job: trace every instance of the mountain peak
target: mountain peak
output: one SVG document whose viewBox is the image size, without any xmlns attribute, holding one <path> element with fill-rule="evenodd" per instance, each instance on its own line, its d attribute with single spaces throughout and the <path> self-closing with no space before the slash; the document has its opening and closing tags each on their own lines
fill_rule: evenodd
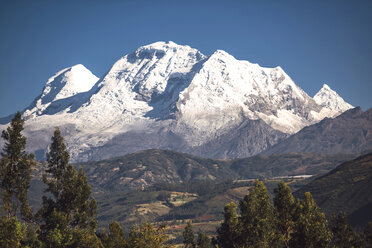
<svg viewBox="0 0 372 248">
<path fill-rule="evenodd" d="M 125 56 L 113 66 L 119 67 L 123 67 L 128 62 L 132 64 L 144 63 L 144 61 L 158 61 L 163 60 L 167 61 L 171 57 L 177 57 L 173 60 L 188 60 L 188 57 L 195 57 L 199 60 L 205 57 L 202 53 L 196 49 L 192 48 L 187 45 L 179 45 L 171 41 L 163 42 L 165 41 L 160 41 L 146 45 L 140 47 L 130 54 Z"/>
<path fill-rule="evenodd" d="M 142 46 L 137 49 L 135 53 L 138 53 L 144 50 L 153 51 L 165 51 L 165 52 L 169 50 L 188 49 L 190 49 L 192 48 L 186 45 L 179 45 L 172 41 L 166 41 L 168 42 L 163 41 L 159 41 L 146 45 Z"/>
<path fill-rule="evenodd" d="M 73 66 L 66 68 L 62 70 L 57 73 L 46 82 L 46 85 L 43 90 L 42 97 L 45 101 L 50 101 L 57 100 L 69 97 L 74 95 L 78 93 L 85 92 L 91 89 L 94 84 L 99 79 L 89 71 L 86 67 L 81 64 L 78 64 Z"/>
<path fill-rule="evenodd" d="M 212 55 L 227 56 L 232 56 L 230 54 L 223 50 L 218 49 L 211 55 L 214 56 Z"/>
<path fill-rule="evenodd" d="M 166 48 L 178 46 L 181 46 L 177 44 L 172 41 L 157 41 L 159 42 L 155 42 L 141 47 L 149 47 L 158 48 L 162 48 L 166 47 Z"/>
<path fill-rule="evenodd" d="M 321 89 L 321 90 L 326 91 L 332 90 L 331 89 L 327 84 L 323 84 L 323 85 Z"/>
<path fill-rule="evenodd" d="M 58 72 L 53 76 L 46 82 L 41 95 L 35 99 L 33 103 L 24 111 L 24 116 L 36 115 L 40 115 L 44 113 L 48 106 L 53 102 L 71 97 L 77 94 L 84 92 L 89 91 L 98 80 L 98 77 L 91 73 L 86 67 L 81 64 L 79 64 L 66 68 Z"/>
<path fill-rule="evenodd" d="M 239 60 L 222 50 L 217 50 L 211 55 L 207 57 L 194 48 L 172 42 L 160 41 L 140 47 L 131 53 L 121 57 L 99 81 L 90 71 L 80 64 L 61 70 L 47 81 L 41 95 L 23 112 L 24 119 L 30 119 L 30 127 L 40 130 L 63 125 L 73 128 L 73 132 L 79 133 L 78 138 L 71 134 L 66 140 L 72 144 L 73 157 L 77 159 L 78 155 L 87 152 L 85 156 L 90 157 L 89 151 L 108 142 L 115 142 L 113 137 L 147 133 L 156 140 L 150 146 L 146 137 L 143 141 L 136 149 L 160 147 L 174 148 L 184 146 L 193 149 L 208 144 L 226 135 L 236 128 L 247 130 L 258 130 L 251 126 L 244 126 L 247 120 L 261 120 L 271 128 L 281 133 L 292 134 L 304 127 L 319 121 L 326 117 L 333 117 L 352 107 L 326 85 L 314 98 L 322 105 L 318 104 L 309 96 L 279 67 L 267 68 L 245 60 Z M 249 148 L 249 155 L 258 152 L 256 148 Z M 262 147 L 268 142 L 263 140 Z"/>
<path fill-rule="evenodd" d="M 329 85 L 325 84 L 323 84 L 322 88 L 317 92 L 313 98 L 316 102 L 318 104 L 333 111 L 339 112 L 340 113 L 345 111 L 351 108 L 353 108 L 353 106 L 346 102 L 345 102 L 343 98 L 338 95 L 335 91 L 331 89 Z"/>
</svg>

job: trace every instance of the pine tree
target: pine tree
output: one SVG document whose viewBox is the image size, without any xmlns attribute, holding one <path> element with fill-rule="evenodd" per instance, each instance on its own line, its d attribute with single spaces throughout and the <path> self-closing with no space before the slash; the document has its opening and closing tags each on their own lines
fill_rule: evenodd
<svg viewBox="0 0 372 248">
<path fill-rule="evenodd" d="M 63 138 L 60 131 L 56 126 L 54 134 L 52 137 L 52 142 L 49 148 L 49 152 L 46 154 L 47 158 L 47 166 L 46 173 L 48 173 L 43 175 L 43 180 L 48 186 L 46 192 L 50 192 L 54 197 L 53 202 L 60 202 L 64 188 L 64 184 L 63 180 L 67 171 L 70 170 L 71 173 L 71 165 L 69 165 L 69 155 L 66 148 Z M 52 178 L 47 178 L 48 174 Z"/>
<path fill-rule="evenodd" d="M 211 241 L 209 237 L 203 232 L 200 231 L 198 234 L 197 241 L 196 243 L 198 248 L 210 248 L 211 246 Z"/>
<path fill-rule="evenodd" d="M 324 213 L 322 213 L 317 205 L 314 200 L 310 192 L 306 192 L 303 197 L 303 199 L 298 201 L 294 221 L 295 219 L 294 233 L 293 231 L 291 242 L 291 247 L 316 248 L 328 247 L 332 238 L 332 234 L 328 226 Z"/>
<path fill-rule="evenodd" d="M 33 154 L 28 155 L 25 151 L 26 143 L 26 137 L 22 135 L 24 122 L 20 113 L 18 111 L 12 120 L 9 127 L 2 132 L 2 137 L 5 141 L 5 146 L 1 155 L 2 157 L 0 161 L 0 179 L 2 194 L 3 206 L 7 213 L 9 219 L 17 215 L 19 209 L 22 218 L 30 222 L 32 217 L 32 212 L 29 204 L 27 195 L 30 184 L 32 168 L 36 165 Z"/>
<path fill-rule="evenodd" d="M 43 180 L 48 186 L 45 192 L 51 193 L 51 197 L 43 196 L 43 203 L 41 208 L 37 214 L 38 219 L 41 223 L 40 228 L 40 235 L 43 241 L 55 247 L 74 246 L 74 243 L 89 240 L 95 243 L 98 239 L 94 235 L 96 224 L 95 218 L 97 205 L 94 199 L 90 200 L 91 190 L 86 177 L 81 168 L 77 173 L 73 165 L 69 164 L 69 155 L 60 132 L 59 128 L 56 127 L 47 156 L 47 165 L 46 174 L 43 175 Z"/>
<path fill-rule="evenodd" d="M 217 230 L 216 245 L 217 243 L 219 247 L 223 248 L 238 247 L 237 239 L 239 234 L 239 227 L 237 211 L 237 205 L 233 202 L 231 202 L 224 207 L 224 220 L 220 227 Z"/>
<path fill-rule="evenodd" d="M 114 221 L 109 226 L 109 231 L 108 233 L 104 232 L 101 236 L 102 244 L 103 244 L 105 248 L 114 248 L 127 247 L 127 241 L 126 241 L 124 232 L 122 228 L 119 224 L 118 222 Z"/>
<path fill-rule="evenodd" d="M 276 222 L 275 213 L 265 186 L 262 182 L 256 181 L 253 189 L 240 203 L 241 214 L 240 221 L 241 222 L 240 247 L 276 247 L 278 244 L 278 234 L 276 228 Z"/>
<path fill-rule="evenodd" d="M 142 226 L 136 227 L 138 226 L 133 226 L 128 236 L 127 245 L 128 248 L 152 248 L 156 247 L 158 248 L 162 248 L 169 247 L 164 244 L 168 239 L 168 236 L 166 235 L 165 230 L 166 226 L 165 225 L 161 225 L 157 227 L 156 227 L 146 222 L 141 225 Z"/>
<path fill-rule="evenodd" d="M 293 196 L 291 189 L 285 182 L 281 181 L 277 188 L 274 191 L 275 195 L 274 200 L 274 205 L 276 209 L 277 213 L 278 222 L 278 228 L 281 234 L 282 239 L 284 243 L 285 247 L 290 247 L 289 245 L 294 226 L 293 216 L 294 216 L 296 206 L 295 199 Z"/>
<path fill-rule="evenodd" d="M 332 216 L 331 221 L 332 230 L 333 234 L 333 239 L 332 239 L 334 247 L 337 248 L 344 248 L 355 247 L 353 248 L 363 247 L 361 238 L 359 236 L 348 223 L 347 221 L 347 217 L 346 213 L 342 212 L 335 216 Z"/>
<path fill-rule="evenodd" d="M 192 226 L 191 221 L 188 221 L 186 226 L 183 232 L 183 239 L 184 247 L 187 248 L 194 248 L 196 245 L 195 240 L 194 233 L 192 229 Z"/>
</svg>

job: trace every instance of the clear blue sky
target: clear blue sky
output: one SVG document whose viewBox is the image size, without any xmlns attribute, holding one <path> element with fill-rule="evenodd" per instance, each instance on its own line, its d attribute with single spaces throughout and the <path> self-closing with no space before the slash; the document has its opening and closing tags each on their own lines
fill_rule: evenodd
<svg viewBox="0 0 372 248">
<path fill-rule="evenodd" d="M 243 59 L 269 67 L 280 66 L 312 97 L 324 83 L 328 84 L 348 102 L 365 110 L 372 107 L 372 1 L 353 0 L 285 1 L 281 0 L 249 1 L 187 1 L 128 1 L 66 0 L 56 1 L 50 0 L 40 1 L 0 0 L 0 116 L 4 116 L 25 108 L 39 95 L 46 80 L 59 70 L 80 63 L 84 65 L 99 77 L 105 74 L 117 59 L 141 46 L 158 41 L 173 41 L 179 44 L 187 44 L 208 55 L 217 49 L 222 49 L 239 59 Z"/>
</svg>

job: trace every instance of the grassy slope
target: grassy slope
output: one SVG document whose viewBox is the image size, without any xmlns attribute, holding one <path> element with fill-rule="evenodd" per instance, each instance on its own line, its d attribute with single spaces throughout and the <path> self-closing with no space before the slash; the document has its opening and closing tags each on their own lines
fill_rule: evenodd
<svg viewBox="0 0 372 248">
<path fill-rule="evenodd" d="M 368 154 L 344 163 L 340 165 L 335 169 L 311 182 L 299 190 L 296 195 L 301 195 L 307 191 L 311 192 L 321 208 L 329 215 L 336 213 L 339 211 L 344 211 L 348 213 L 351 223 L 355 225 L 363 225 L 372 220 L 372 153 Z"/>
</svg>

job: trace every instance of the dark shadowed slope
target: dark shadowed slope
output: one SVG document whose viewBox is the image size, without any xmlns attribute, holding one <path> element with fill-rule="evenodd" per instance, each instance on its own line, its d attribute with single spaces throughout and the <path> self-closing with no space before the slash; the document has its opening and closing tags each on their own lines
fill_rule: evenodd
<svg viewBox="0 0 372 248">
<path fill-rule="evenodd" d="M 300 131 L 287 139 L 277 144 L 263 152 L 265 154 L 275 154 L 295 152 L 308 152 L 324 154 L 358 153 L 361 153 L 372 150 L 372 108 L 364 112 L 358 107 L 345 112 L 341 115 L 333 119 L 327 118 L 316 124 L 304 128 Z"/>
<path fill-rule="evenodd" d="M 316 179 L 296 192 L 296 195 L 299 196 L 308 191 L 312 193 L 320 207 L 329 215 L 341 211 L 348 212 L 351 223 L 355 225 L 363 225 L 372 220 L 372 153 L 368 154 L 344 163 L 320 178 Z"/>
<path fill-rule="evenodd" d="M 213 140 L 201 146 L 192 148 L 189 152 L 200 156 L 214 158 L 220 158 L 224 159 L 231 158 L 246 158 L 255 155 L 288 137 L 289 135 L 274 129 L 261 120 L 244 120 L 241 124 Z"/>
</svg>

